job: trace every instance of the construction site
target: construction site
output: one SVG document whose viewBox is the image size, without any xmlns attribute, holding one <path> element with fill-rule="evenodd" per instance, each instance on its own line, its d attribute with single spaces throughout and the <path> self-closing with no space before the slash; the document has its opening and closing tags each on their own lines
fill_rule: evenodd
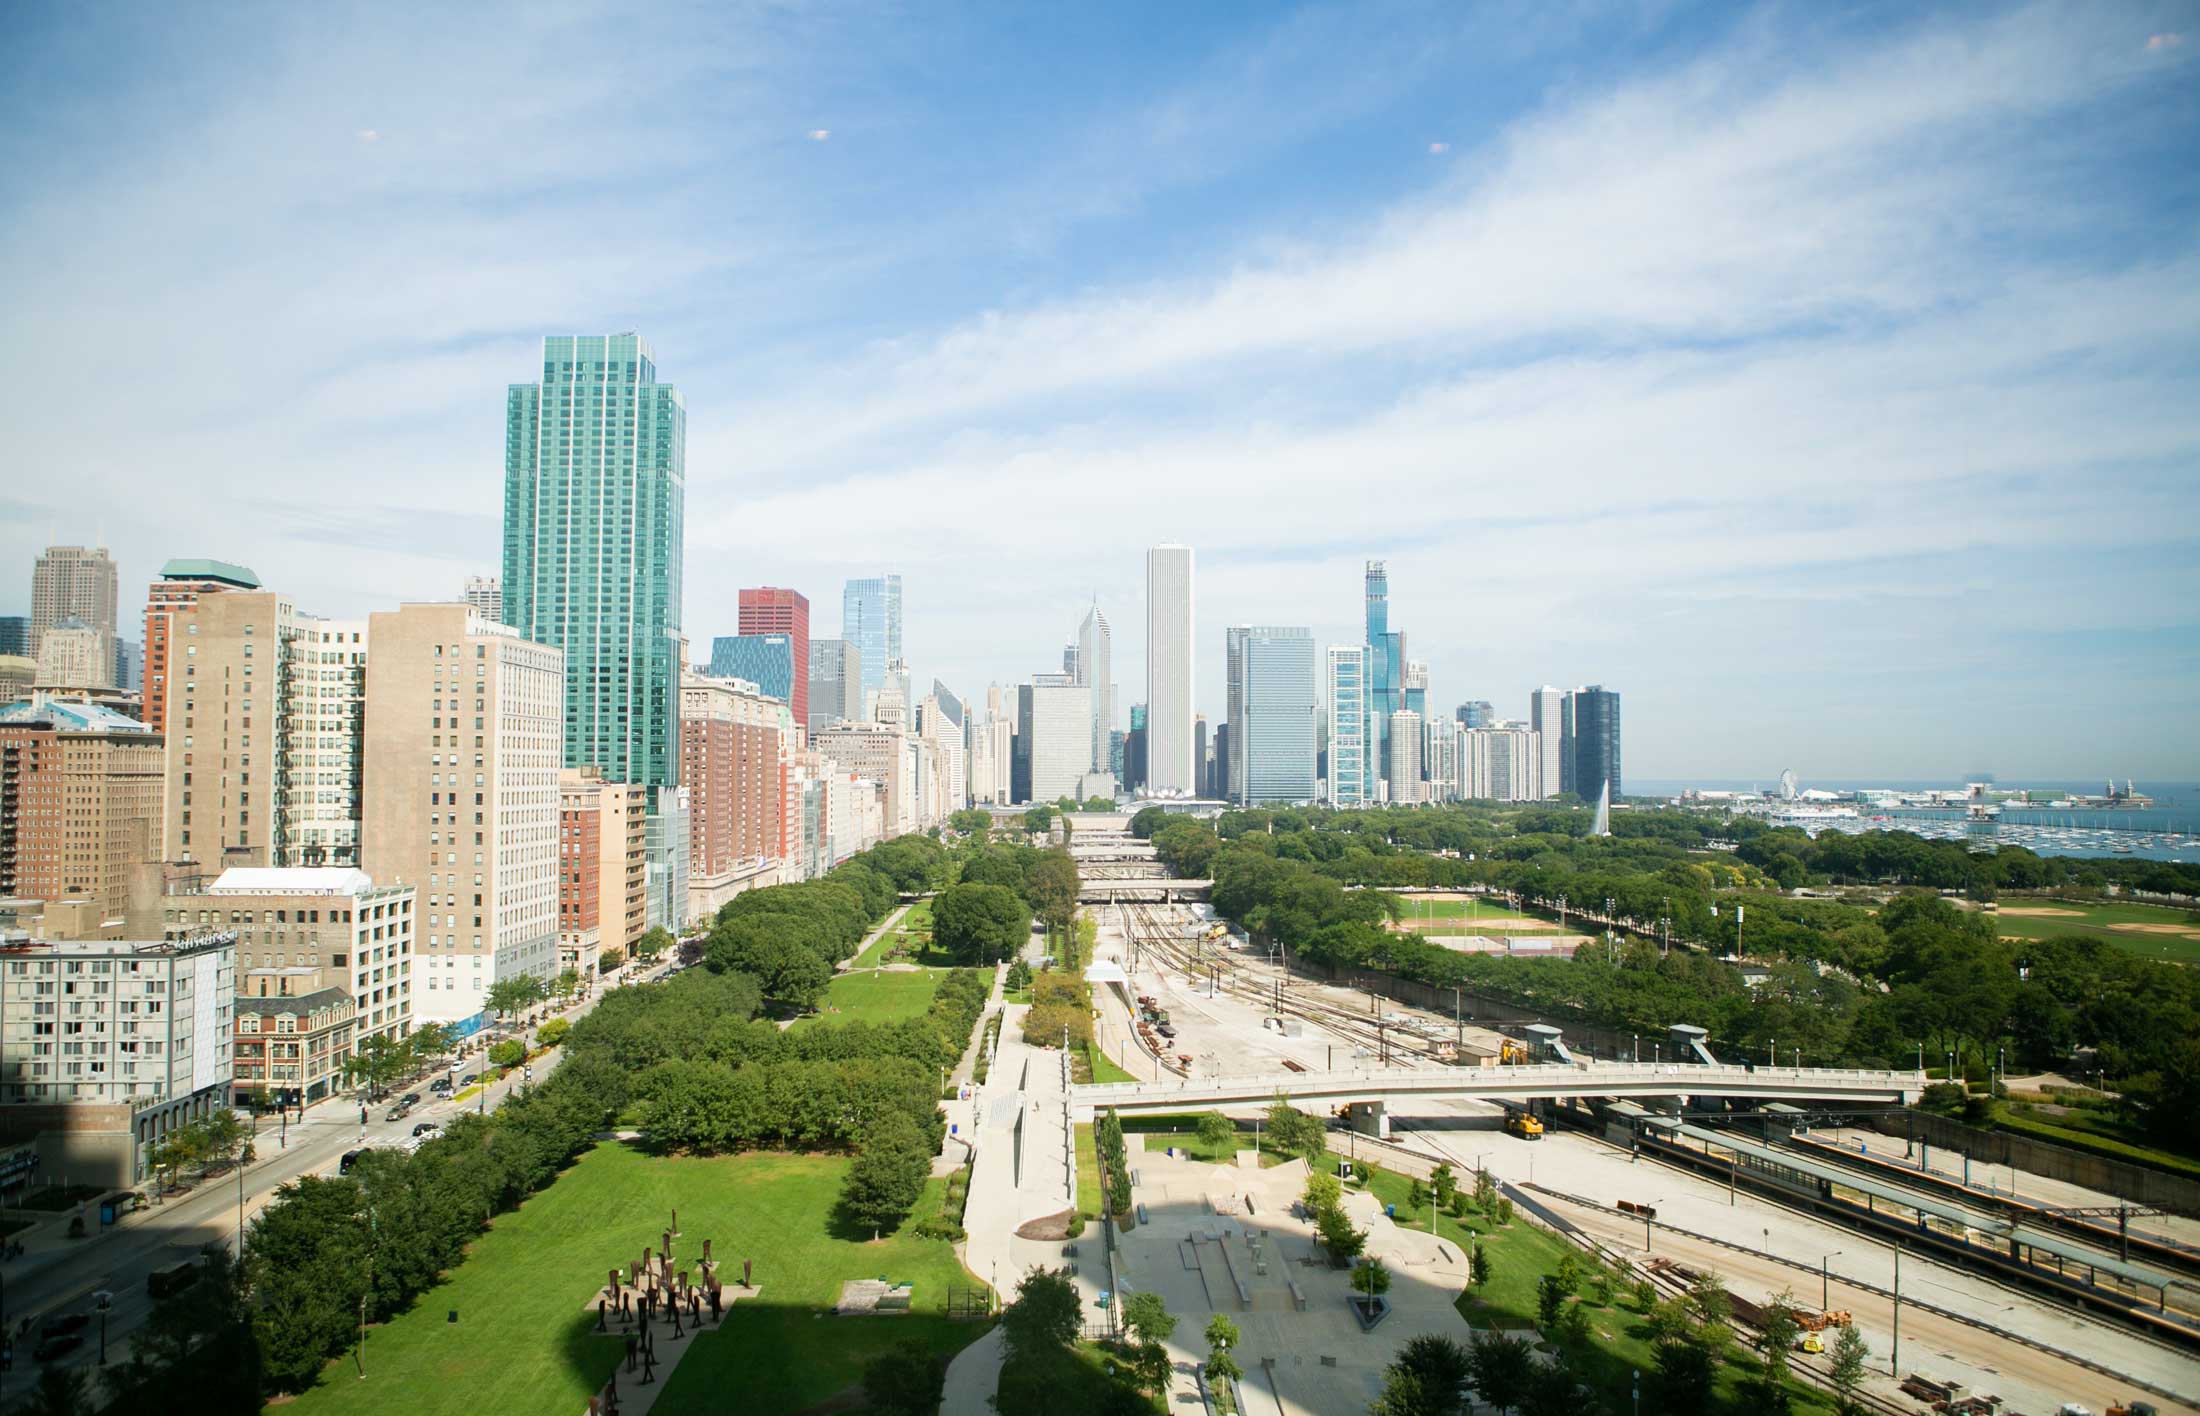
<svg viewBox="0 0 2200 1416">
<path fill-rule="evenodd" d="M 1259 1074 L 1353 1074 L 1304 1107 L 1328 1117 L 1335 1151 L 1367 1156 L 1399 1174 L 1487 1172 L 1530 1219 L 1624 1272 L 1675 1292 L 1711 1274 L 1728 1290 L 1742 1339 L 1755 1340 L 1767 1305 L 1785 1294 L 1805 1326 L 1792 1362 L 1802 1380 L 1825 1385 L 1831 1328 L 1852 1324 L 1870 1345 L 1866 1408 L 1881 1413 L 1971 1412 L 2021 1416 L 2200 1411 L 2200 1220 L 1999 1166 L 1985 1167 L 1903 1135 L 1899 1105 L 1759 1099 L 1687 1090 L 1689 1076 L 1711 1079 L 1740 1069 L 1711 1055 L 1701 1030 L 1681 1026 L 1659 1041 L 1658 1070 L 1681 1075 L 1668 1098 L 1600 1096 L 1598 1078 L 1626 1067 L 1575 1056 L 1561 1026 L 1419 1009 L 1293 972 L 1279 952 L 1255 946 L 1200 903 L 1122 899 L 1089 906 L 1100 928 L 1094 967 L 1097 1042 L 1158 1105 L 1175 1089 L 1190 1111 L 1212 1079 Z M 1263 1305 L 1279 1353 L 1321 1352 L 1314 1378 L 1273 1369 L 1247 1383 L 1252 1410 L 1307 1413 L 1363 1408 L 1402 1340 L 1421 1330 L 1471 1334 L 1449 1304 L 1464 1287 L 1456 1254 L 1407 1246 L 1398 1254 L 1412 1280 L 1411 1321 L 1362 1333 L 1313 1322 L 1298 1298 Z M 1184 1173 L 1155 1156 L 1140 1183 L 1167 1178 L 1168 1254 L 1144 1255 L 1144 1227 L 1123 1235 L 1125 1271 L 1203 1257 L 1193 1237 L 1227 1253 L 1228 1221 L 1209 1193 L 1233 1189 L 1222 1176 Z M 1510 1101 L 1444 1093 L 1452 1077 L 1466 1093 L 1530 1074 L 1564 1088 L 1571 1067 L 1583 1090 Z M 1076 845 L 1106 856 L 1115 886 L 1138 880 L 1138 841 L 1080 832 Z M 1239 1205 L 1288 1205 L 1273 1171 L 1235 1186 Z M 1248 1098 L 1219 1108 L 1249 1127 L 1265 1104 Z M 1217 1311 L 1244 1309 L 1234 1288 L 1200 1290 Z M 1279 1220 L 1267 1243 L 1294 1245 L 1298 1230 Z M 1413 1087 L 1385 1087 L 1374 1079 L 1409 1075 Z"/>
</svg>

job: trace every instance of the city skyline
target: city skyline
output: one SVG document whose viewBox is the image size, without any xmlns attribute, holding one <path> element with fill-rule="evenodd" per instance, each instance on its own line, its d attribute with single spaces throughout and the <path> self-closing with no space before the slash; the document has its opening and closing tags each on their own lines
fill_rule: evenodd
<svg viewBox="0 0 2200 1416">
<path fill-rule="evenodd" d="M 656 344 L 693 406 L 689 585 L 673 616 L 697 643 L 734 630 L 741 586 L 832 587 L 890 566 L 908 578 L 908 662 L 959 686 L 1013 682 L 1097 593 L 1126 666 L 1143 661 L 1140 549 L 1170 536 L 1201 548 L 1198 709 L 1221 712 L 1223 624 L 1306 623 L 1320 644 L 1352 642 L 1354 568 L 1383 558 L 1438 707 L 1486 697 L 1511 716 L 1541 682 L 1622 685 L 1640 776 L 1825 774 L 2200 777 L 2179 710 L 2200 692 L 2200 546 L 2191 530 L 2196 279 L 2190 43 L 2176 7 L 1809 11 L 1784 18 L 1686 5 L 1597 26 L 1471 11 L 1080 16 L 1043 35 L 1008 34 L 969 14 L 868 23 L 862 46 L 822 45 L 836 21 L 807 15 L 765 34 L 737 15 L 634 41 L 614 13 L 446 18 L 424 68 L 417 33 L 361 16 L 327 44 L 301 41 L 313 19 L 25 23 L 4 60 L 11 127 L 29 136 L 4 229 L 44 293 L 8 306 L 0 357 L 23 403 L 52 413 L 17 430 L 19 459 L 51 473 L 8 492 L 0 557 L 27 566 L 48 541 L 108 544 L 130 601 L 171 556 L 224 558 L 338 618 L 431 597 L 499 566 L 499 430 L 483 405 L 560 330 L 638 330 Z M 1006 129 L 989 103 L 874 90 L 937 45 L 977 72 L 1044 61 L 1060 78 Z M 540 93 L 567 92 L 597 152 L 512 162 Z M 622 251 L 581 261 L 541 238 L 610 201 L 634 221 Z M 694 173 L 763 205 L 690 201 Z M 1337 158 L 1353 179 L 1311 190 L 1299 174 Z M 184 152 L 197 180 L 138 180 Z M 658 101 L 645 117 L 622 97 L 642 73 Z M 154 98 L 151 72 L 180 76 L 185 103 Z M 978 173 L 956 163 L 983 134 L 992 160 Z M 729 74 L 724 52 L 773 56 Z"/>
</svg>

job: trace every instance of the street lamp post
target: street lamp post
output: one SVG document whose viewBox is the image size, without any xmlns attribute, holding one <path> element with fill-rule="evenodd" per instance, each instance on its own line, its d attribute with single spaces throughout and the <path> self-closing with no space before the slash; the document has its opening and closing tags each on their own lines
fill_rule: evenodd
<svg viewBox="0 0 2200 1416">
<path fill-rule="evenodd" d="M 1821 1268 L 1822 1278 L 1822 1292 L 1821 1311 L 1830 1310 L 1830 1257 L 1841 1256 L 1844 1251 L 1834 1251 L 1822 1256 Z"/>
</svg>

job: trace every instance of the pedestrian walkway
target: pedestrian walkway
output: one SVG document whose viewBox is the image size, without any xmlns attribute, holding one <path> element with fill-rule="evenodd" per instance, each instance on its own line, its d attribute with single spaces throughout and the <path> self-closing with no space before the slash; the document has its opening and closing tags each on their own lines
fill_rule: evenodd
<svg viewBox="0 0 2200 1416">
<path fill-rule="evenodd" d="M 1006 1350 L 1004 1332 L 997 1326 L 955 1355 L 948 1367 L 940 1410 L 944 1413 L 981 1413 L 991 1410 L 991 1401 L 997 1392 Z"/>
<path fill-rule="evenodd" d="M 675 1369 L 703 1332 L 716 1331 L 723 1318 L 716 1322 L 682 1323 L 684 1335 L 676 1339 L 672 1335 L 675 1326 L 669 1313 L 650 1324 L 654 1362 L 648 1369 L 651 1379 L 646 1385 L 643 1380 L 644 1365 L 636 1357 L 631 1368 L 623 1360 L 606 1386 L 615 1388 L 619 1416 L 645 1416 L 669 1382 Z M 719 1290 L 728 1317 L 735 1301 L 756 1298 L 762 1288 L 731 1284 Z M 616 1319 L 608 1323 L 608 1331 L 599 1335 L 604 1341 L 622 1341 L 629 1332 L 636 1331 L 640 1320 L 638 1316 L 624 1330 Z"/>
</svg>

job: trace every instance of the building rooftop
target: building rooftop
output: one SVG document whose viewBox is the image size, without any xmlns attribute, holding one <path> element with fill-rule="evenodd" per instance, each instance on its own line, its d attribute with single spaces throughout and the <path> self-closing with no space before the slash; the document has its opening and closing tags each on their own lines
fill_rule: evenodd
<svg viewBox="0 0 2200 1416">
<path fill-rule="evenodd" d="M 374 882 L 367 873 L 354 867 L 233 867 L 225 870 L 206 893 L 213 894 L 316 895 L 345 896 L 363 893 L 374 889 Z"/>
<path fill-rule="evenodd" d="M 158 956 L 196 953 L 211 948 L 234 948 L 237 936 L 231 931 L 210 931 L 175 940 L 52 940 L 9 937 L 0 948 L 9 953 L 27 953 L 46 952 L 58 955 L 106 957 Z"/>
<path fill-rule="evenodd" d="M 260 589 L 261 583 L 255 573 L 242 565 L 204 558 L 178 558 L 167 561 L 160 570 L 161 578 L 175 580 L 218 580 L 239 588 Z"/>
<path fill-rule="evenodd" d="M 147 724 L 98 703 L 40 695 L 0 706 L 0 725 L 48 725 L 58 732 L 83 733 L 118 733 L 157 736 Z"/>
<path fill-rule="evenodd" d="M 235 1001 L 235 1013 L 240 1016 L 247 1013 L 263 1016 L 289 1014 L 294 1016 L 308 1014 L 321 1009 L 349 1005 L 353 1002 L 351 995 L 343 989 L 332 987 L 297 996 L 238 996 Z"/>
</svg>

